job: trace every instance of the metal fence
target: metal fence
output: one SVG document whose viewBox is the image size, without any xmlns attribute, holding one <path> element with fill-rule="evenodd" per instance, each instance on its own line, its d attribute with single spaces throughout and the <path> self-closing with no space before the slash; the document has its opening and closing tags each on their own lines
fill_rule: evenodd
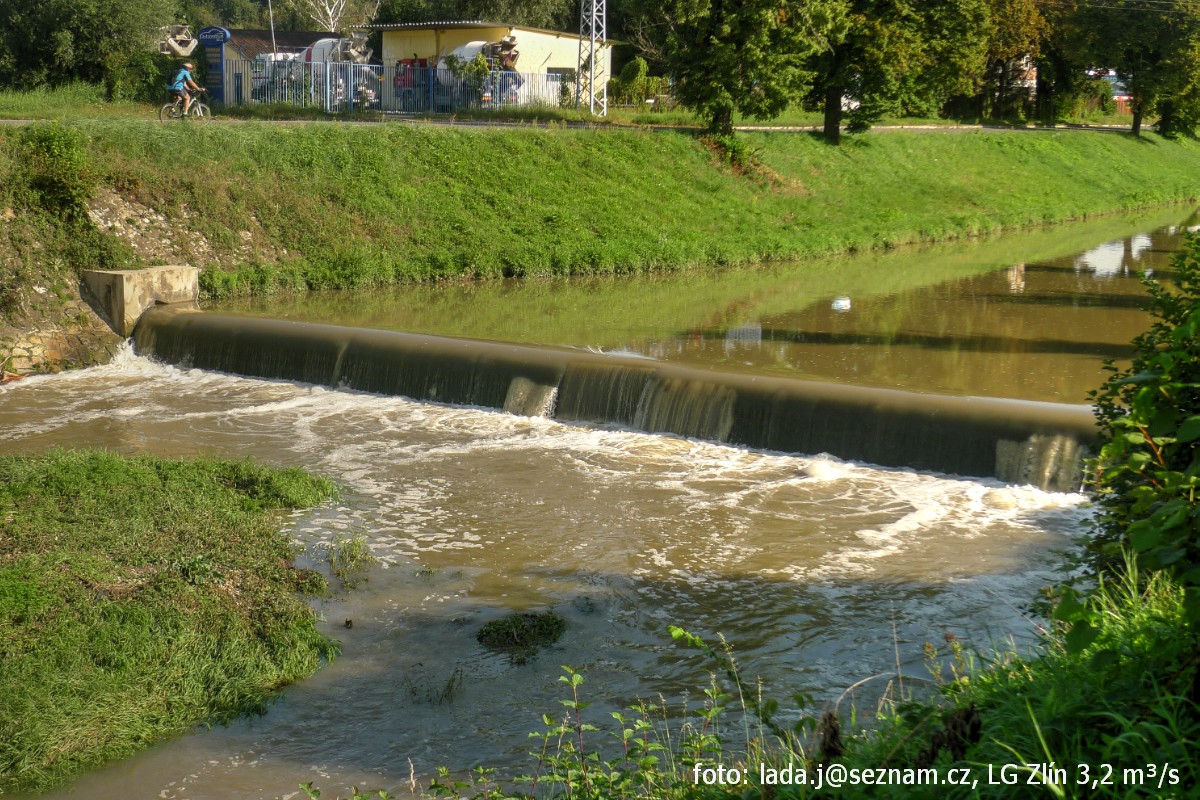
<svg viewBox="0 0 1200 800">
<path fill-rule="evenodd" d="M 480 75 L 466 75 L 453 70 L 417 63 L 402 63 L 392 67 L 364 64 L 323 62 L 314 63 L 297 60 L 263 60 L 226 62 L 224 74 L 225 105 L 278 104 L 321 109 L 330 113 L 353 111 L 381 111 L 405 113 L 454 113 L 458 111 L 539 105 L 554 106 L 574 105 L 574 82 L 563 82 L 563 76 L 496 70 Z"/>
</svg>

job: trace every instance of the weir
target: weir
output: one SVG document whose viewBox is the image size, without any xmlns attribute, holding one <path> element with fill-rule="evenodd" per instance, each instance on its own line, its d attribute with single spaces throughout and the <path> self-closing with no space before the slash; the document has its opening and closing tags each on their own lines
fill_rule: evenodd
<svg viewBox="0 0 1200 800">
<path fill-rule="evenodd" d="M 747 447 L 808 454 L 827 453 L 840 458 L 888 466 L 999 479 L 1063 492 L 1079 488 L 1082 460 L 1097 432 L 1090 407 L 994 398 L 956 397 L 769 377 L 721 373 L 644 360 L 558 348 L 546 348 L 414 334 L 180 311 L 159 307 L 144 312 L 133 334 L 137 352 L 178 366 L 402 396 L 421 401 L 479 406 L 562 421 L 615 425 L 653 433 L 669 433 Z"/>
</svg>

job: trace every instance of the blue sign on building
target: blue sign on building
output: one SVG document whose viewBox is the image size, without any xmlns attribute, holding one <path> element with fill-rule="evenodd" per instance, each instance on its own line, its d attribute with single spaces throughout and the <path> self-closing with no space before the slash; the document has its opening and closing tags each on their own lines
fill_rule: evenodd
<svg viewBox="0 0 1200 800">
<path fill-rule="evenodd" d="M 207 67 L 206 80 L 206 86 L 214 102 L 224 104 L 226 100 L 225 96 L 223 71 L 225 58 L 224 53 L 225 45 L 231 38 L 230 30 L 217 26 L 207 26 L 199 31 L 196 38 L 204 47 Z"/>
</svg>

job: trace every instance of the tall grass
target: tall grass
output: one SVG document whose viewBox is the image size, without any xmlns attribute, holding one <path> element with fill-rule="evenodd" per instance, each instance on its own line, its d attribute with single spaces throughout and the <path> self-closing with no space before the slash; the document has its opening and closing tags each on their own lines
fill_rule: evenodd
<svg viewBox="0 0 1200 800">
<path fill-rule="evenodd" d="M 1164 574 L 1145 576 L 1132 569 L 1100 582 L 1088 602 L 1099 621 L 1094 642 L 1078 652 L 1067 646 L 1064 627 L 1050 633 L 1038 650 L 1024 655 L 1010 650 L 993 657 L 965 657 L 961 650 L 954 654 L 959 667 L 938 701 L 896 705 L 882 728 L 860 738 L 851 749 L 851 761 L 863 766 L 967 766 L 982 775 L 989 764 L 998 782 L 976 793 L 951 789 L 944 796 L 1030 797 L 1030 777 L 1045 797 L 1189 797 L 1200 765 L 1200 718 L 1195 687 L 1200 661 L 1193 637 L 1188 637 L 1183 589 Z M 936 746 L 964 715 L 979 721 L 973 739 L 957 756 Z M 1024 765 L 1052 763 L 1066 770 L 1066 781 L 1049 780 Z M 998 771 L 1002 765 L 1020 765 L 1008 772 L 1020 778 L 1014 786 L 999 782 Z M 904 797 L 903 786 L 871 796 Z"/>
<path fill-rule="evenodd" d="M 134 753 L 158 739 L 200 723 L 263 710 L 273 691 L 306 675 L 337 651 L 335 644 L 316 630 L 314 614 L 296 592 L 323 590 L 321 576 L 291 567 L 295 549 L 279 530 L 276 511 L 319 503 L 334 492 L 331 483 L 293 470 L 274 470 L 244 462 L 176 462 L 147 457 L 124 458 L 108 452 L 55 451 L 43 455 L 0 457 L 0 745 L 0 789 L 37 790 L 59 783 L 77 772 Z"/>
</svg>

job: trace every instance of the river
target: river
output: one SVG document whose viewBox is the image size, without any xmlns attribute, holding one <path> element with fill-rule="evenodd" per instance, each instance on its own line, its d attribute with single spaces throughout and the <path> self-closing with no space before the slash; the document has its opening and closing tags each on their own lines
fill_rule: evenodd
<svg viewBox="0 0 1200 800">
<path fill-rule="evenodd" d="M 111 365 L 0 386 L 0 453 L 84 446 L 178 457 L 206 453 L 311 469 L 337 479 L 343 499 L 287 519 L 287 532 L 309 548 L 336 535 L 363 533 L 380 561 L 363 587 L 318 603 L 325 630 L 343 642 L 344 654 L 316 676 L 283 692 L 266 715 L 161 743 L 136 757 L 83 776 L 70 788 L 47 796 L 107 800 L 299 797 L 298 783 L 311 780 L 331 796 L 352 785 L 404 790 L 411 772 L 424 784 L 440 764 L 459 771 L 484 763 L 528 772 L 529 732 L 542 729 L 541 714 L 561 711 L 560 664 L 583 671 L 591 722 L 605 728 L 610 710 L 662 695 L 675 708 L 707 687 L 710 665 L 666 635 L 669 623 L 734 645 L 744 675 L 759 678 L 788 714 L 792 693 L 811 692 L 819 709 L 860 679 L 899 672 L 914 686 L 928 678 L 921 647 L 950 635 L 981 652 L 1035 641 L 1037 622 L 1024 610 L 1086 521 L 1082 496 L 806 456 L 754 451 L 699 441 L 172 367 L 123 352 Z M 1117 357 L 1148 318 L 1139 310 L 1137 272 L 1165 270 L 1186 213 L 1176 210 L 1154 218 L 1118 219 L 970 245 L 717 275 L 423 288 L 381 295 L 282 301 L 240 312 L 621 352 L 702 366 L 934 391 L 1081 403 L 1098 382 L 1102 357 Z M 523 664 L 485 650 L 474 639 L 480 624 L 514 610 L 549 608 L 569 621 L 563 639 Z M 886 676 L 844 700 L 869 717 Z"/>
</svg>

